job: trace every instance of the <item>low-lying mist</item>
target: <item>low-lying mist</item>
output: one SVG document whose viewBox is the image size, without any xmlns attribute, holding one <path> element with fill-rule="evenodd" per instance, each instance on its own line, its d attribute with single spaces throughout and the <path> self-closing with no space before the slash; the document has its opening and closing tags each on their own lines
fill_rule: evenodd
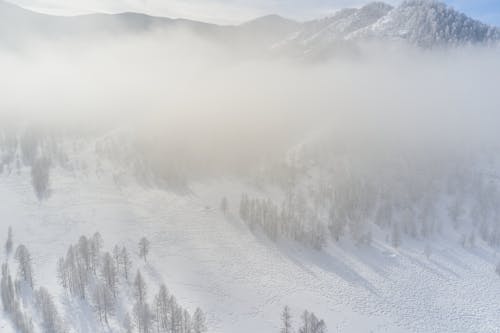
<svg viewBox="0 0 500 333">
<path fill-rule="evenodd" d="M 495 48 L 465 47 L 460 49 L 425 51 L 388 43 L 365 45 L 352 57 L 344 55 L 320 62 L 310 62 L 281 53 L 263 56 L 247 55 L 239 49 L 184 31 L 156 32 L 124 36 L 112 39 L 49 41 L 38 40 L 21 49 L 0 52 L 0 88 L 3 93 L 0 102 L 1 117 L 4 124 L 40 125 L 72 132 L 124 130 L 133 132 L 146 150 L 177 152 L 201 168 L 242 167 L 258 161 L 282 158 L 288 149 L 311 138 L 327 136 L 334 151 L 336 143 L 353 152 L 369 152 L 382 148 L 410 154 L 414 151 L 421 155 L 427 152 L 473 150 L 481 146 L 491 146 L 497 143 L 497 126 L 500 122 L 500 71 L 499 50 Z"/>
</svg>

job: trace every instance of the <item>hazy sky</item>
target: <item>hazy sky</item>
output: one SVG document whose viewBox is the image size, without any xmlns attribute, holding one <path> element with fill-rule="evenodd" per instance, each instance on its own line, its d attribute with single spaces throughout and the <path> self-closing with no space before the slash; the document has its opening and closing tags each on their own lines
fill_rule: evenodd
<svg viewBox="0 0 500 333">
<path fill-rule="evenodd" d="M 297 19 L 308 19 L 327 15 L 340 8 L 360 6 L 370 1 L 362 0 L 8 0 L 32 9 L 55 14 L 77 14 L 97 11 L 104 12 L 137 11 L 160 16 L 181 17 L 217 23 L 238 23 L 259 16 L 274 13 Z M 444 0 L 449 4 L 473 17 L 492 24 L 500 26 L 500 0 Z M 386 0 L 387 3 L 396 4 L 401 0 Z"/>
</svg>

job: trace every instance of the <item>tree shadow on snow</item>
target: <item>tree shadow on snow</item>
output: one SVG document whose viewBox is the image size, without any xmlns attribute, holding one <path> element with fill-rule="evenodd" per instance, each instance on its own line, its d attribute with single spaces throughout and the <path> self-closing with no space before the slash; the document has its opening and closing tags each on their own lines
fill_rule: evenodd
<svg viewBox="0 0 500 333">
<path fill-rule="evenodd" d="M 273 247 L 277 249 L 282 256 L 286 258 L 295 265 L 308 274 L 318 278 L 314 270 L 314 266 L 327 273 L 335 275 L 351 285 L 363 288 L 374 295 L 379 296 L 374 286 L 365 278 L 341 259 L 336 257 L 325 251 L 320 251 L 305 247 L 297 243 L 290 244 L 288 241 L 283 241 L 273 242 L 266 236 L 260 232 L 253 232 L 255 238 L 263 245 L 267 247 Z"/>
</svg>

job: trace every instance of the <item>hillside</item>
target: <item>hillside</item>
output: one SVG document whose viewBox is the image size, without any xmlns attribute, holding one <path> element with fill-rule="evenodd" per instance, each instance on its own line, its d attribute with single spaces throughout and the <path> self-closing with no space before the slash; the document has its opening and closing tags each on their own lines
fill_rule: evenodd
<svg viewBox="0 0 500 333">
<path fill-rule="evenodd" d="M 331 332 L 409 333 L 500 332 L 497 300 L 500 296 L 500 101 L 500 30 L 472 19 L 437 1 L 407 0 L 393 6 L 380 2 L 340 10 L 325 18 L 302 23 L 272 14 L 233 27 L 136 13 L 98 14 L 64 17 L 36 13 L 0 0 L 0 209 L 0 333 L 324 333 Z"/>
<path fill-rule="evenodd" d="M 396 248 L 387 241 L 391 231 L 372 224 L 373 239 L 368 245 L 355 246 L 348 236 L 339 242 L 330 241 L 319 251 L 282 238 L 275 243 L 262 231 L 253 231 L 240 219 L 238 211 L 241 193 L 280 201 L 281 191 L 273 186 L 262 188 L 241 179 L 230 178 L 191 183 L 187 194 L 142 186 L 124 169 L 93 149 L 97 145 L 91 141 L 80 141 L 62 146 L 77 148 L 66 151 L 70 164 L 53 168 L 50 175 L 50 197 L 39 202 L 32 187 L 28 168 L 4 165 L 0 179 L 1 217 L 0 228 L 6 231 L 9 225 L 13 227 L 15 245 L 25 244 L 33 254 L 36 285 L 46 286 L 55 297 L 56 305 L 73 332 L 108 332 L 91 313 L 83 313 L 79 305 L 64 305 L 65 294 L 54 277 L 57 258 L 63 256 L 66 248 L 82 235 L 92 235 L 95 231 L 101 232 L 107 251 L 115 244 L 127 246 L 133 255 L 134 266 L 144 271 L 152 295 L 159 283 L 165 283 L 181 304 L 192 310 L 199 305 L 207 312 L 209 332 L 272 332 L 278 329 L 281 308 L 287 304 L 292 307 L 295 323 L 302 309 L 307 308 L 324 318 L 331 331 L 410 332 L 490 332 L 498 326 L 498 317 L 492 301 L 500 296 L 500 280 L 493 270 L 498 259 L 495 251 L 479 239 L 461 246 L 460 233 L 445 227 L 426 240 L 404 236 L 401 247 Z M 144 235 L 151 241 L 151 253 L 147 264 L 137 257 L 137 241 Z M 221 197 L 228 197 L 229 212 L 224 215 L 219 208 Z M 0 319 L 2 333 L 10 322 Z"/>
</svg>

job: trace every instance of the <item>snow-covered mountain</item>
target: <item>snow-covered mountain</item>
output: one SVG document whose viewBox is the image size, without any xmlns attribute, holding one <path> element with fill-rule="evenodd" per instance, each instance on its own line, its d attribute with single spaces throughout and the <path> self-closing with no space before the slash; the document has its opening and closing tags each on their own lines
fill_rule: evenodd
<svg viewBox="0 0 500 333">
<path fill-rule="evenodd" d="M 359 30 L 372 25 L 391 11 L 394 8 L 384 3 L 375 2 L 367 5 L 359 9 L 350 8 L 341 10 L 332 16 L 318 20 L 307 22 L 302 25 L 301 30 L 292 39 L 307 45 L 318 43 L 328 43 L 340 39 L 348 38 L 349 35 Z"/>
<path fill-rule="evenodd" d="M 485 43 L 496 41 L 500 38 L 500 30 L 496 28 L 472 19 L 463 14 L 440 2 L 435 1 L 407 0 L 397 7 L 390 11 L 373 24 L 365 27 L 351 34 L 348 38 L 354 39 L 365 38 L 390 39 L 401 39 L 423 47 L 430 47 L 438 45 L 455 45 Z"/>
<path fill-rule="evenodd" d="M 400 40 L 421 47 L 427 48 L 445 46 L 455 46 L 469 44 L 482 44 L 500 41 L 500 30 L 470 18 L 443 3 L 432 0 L 408 0 L 394 8 L 386 4 L 378 2 L 371 3 L 358 9 L 343 9 L 331 17 L 304 23 L 300 32 L 295 34 L 291 34 L 287 43 L 293 43 L 302 45 L 309 51 L 316 49 L 324 49 L 330 44 L 342 41 L 350 41 L 357 42 L 369 40 L 388 41 Z"/>
<path fill-rule="evenodd" d="M 454 46 L 497 42 L 500 38 L 500 29 L 482 23 L 466 16 L 443 3 L 432 0 L 407 0 L 395 8 L 382 2 L 372 2 L 360 8 L 350 8 L 341 10 L 329 17 L 307 22 L 297 22 L 274 15 L 262 17 L 238 26 L 222 26 L 187 20 L 156 17 L 135 13 L 125 13 L 112 15 L 96 14 L 71 17 L 58 17 L 31 12 L 0 0 L 0 43 L 19 43 L 25 38 L 31 36 L 65 37 L 107 35 L 115 35 L 121 33 L 139 33 L 157 29 L 184 28 L 198 33 L 204 37 L 230 45 L 245 46 L 256 51 L 272 49 L 285 50 L 292 48 L 300 53 L 306 53 L 335 47 L 340 48 L 346 46 L 346 42 L 352 44 L 368 40 L 391 41 L 398 40 L 426 48 L 440 46 Z"/>
</svg>

